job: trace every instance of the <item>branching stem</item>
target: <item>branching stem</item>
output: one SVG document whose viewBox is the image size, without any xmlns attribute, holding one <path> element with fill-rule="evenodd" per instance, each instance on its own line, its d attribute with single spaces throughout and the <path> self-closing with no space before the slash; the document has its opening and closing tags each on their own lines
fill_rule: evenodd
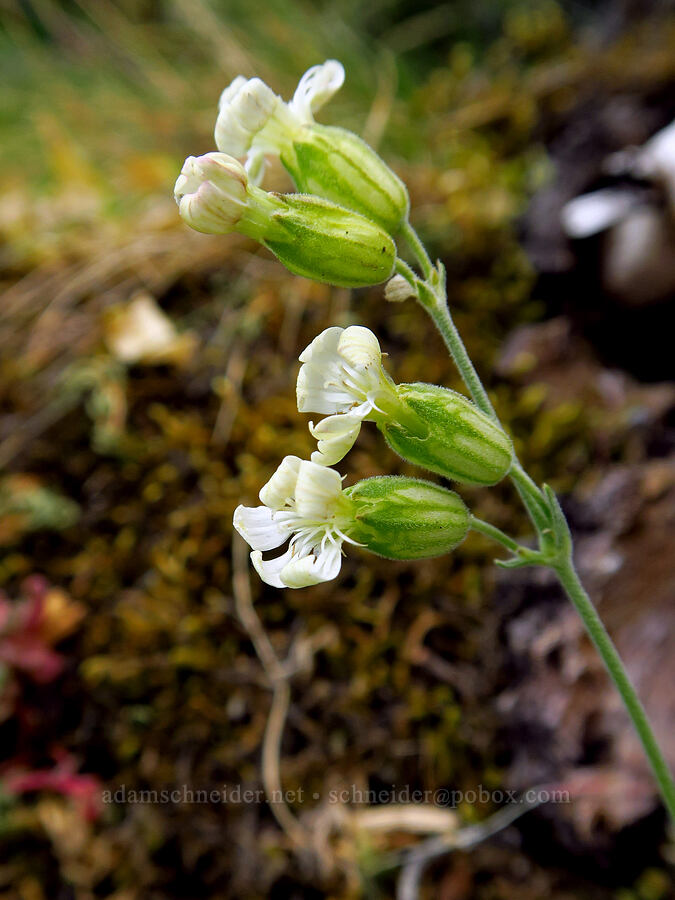
<svg viewBox="0 0 675 900">
<path fill-rule="evenodd" d="M 471 529 L 499 543 L 505 548 L 513 553 L 518 553 L 522 547 L 512 538 L 495 526 L 472 515 L 470 525 Z"/>
<path fill-rule="evenodd" d="M 554 494 L 545 485 L 543 491 L 534 483 L 514 454 L 514 462 L 509 474 L 537 532 L 540 547 L 539 551 L 531 551 L 491 524 L 472 516 L 471 527 L 515 554 L 510 565 L 543 565 L 551 568 L 583 621 L 585 627 L 622 699 L 644 749 L 671 820 L 675 823 L 675 783 L 652 729 L 643 706 L 608 633 L 580 580 L 574 565 L 568 527 Z M 404 262 L 396 269 L 409 280 L 413 275 L 418 300 L 434 322 L 444 341 L 476 406 L 502 427 L 492 404 L 455 325 L 448 306 L 444 272 L 440 264 L 435 267 L 415 230 L 407 223 L 403 233 L 416 259 L 423 276 L 423 281 Z"/>
</svg>

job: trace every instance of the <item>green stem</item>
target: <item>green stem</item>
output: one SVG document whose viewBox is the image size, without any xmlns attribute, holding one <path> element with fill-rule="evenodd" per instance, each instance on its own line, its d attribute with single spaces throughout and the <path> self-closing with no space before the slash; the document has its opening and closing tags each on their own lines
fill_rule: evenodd
<svg viewBox="0 0 675 900">
<path fill-rule="evenodd" d="M 499 423 L 496 413 L 487 393 L 469 356 L 453 320 L 445 300 L 438 299 L 433 306 L 426 307 L 429 314 L 439 331 L 450 353 L 456 364 L 476 406 L 495 421 Z"/>
<path fill-rule="evenodd" d="M 433 276 L 438 275 L 424 246 L 412 226 L 408 222 L 403 229 L 403 233 L 411 248 L 426 280 L 426 286 L 433 296 L 435 303 L 422 303 L 436 325 L 452 357 L 455 362 L 475 404 L 495 421 L 500 424 L 493 406 L 468 354 L 450 313 L 445 292 L 439 290 L 438 279 Z"/>
<path fill-rule="evenodd" d="M 643 706 L 634 688 L 610 637 L 595 608 L 581 583 L 572 560 L 568 558 L 553 567 L 564 589 L 583 621 L 589 635 L 600 655 L 614 683 L 620 694 L 644 749 L 659 787 L 664 803 L 672 821 L 675 822 L 675 783 L 655 737 Z"/>
<path fill-rule="evenodd" d="M 532 520 L 541 536 L 550 526 L 550 517 L 548 509 L 539 489 L 533 480 L 525 471 L 514 453 L 514 460 L 509 475 L 515 486 Z"/>
<path fill-rule="evenodd" d="M 461 338 L 450 313 L 446 300 L 438 298 L 438 302 L 432 306 L 425 307 L 438 329 L 476 405 L 502 427 L 499 419 Z M 514 455 L 514 462 L 509 473 L 524 504 L 535 526 L 540 534 L 549 526 L 547 507 L 538 488 Z"/>
<path fill-rule="evenodd" d="M 397 257 L 395 264 L 396 271 L 406 279 L 412 287 L 416 289 L 418 279 L 416 274 L 412 268 L 403 260 Z"/>
<path fill-rule="evenodd" d="M 671 819 L 675 822 L 675 783 L 651 728 L 648 718 L 618 654 L 596 610 L 581 583 L 569 551 L 549 563 L 579 614 L 614 683 L 620 694 L 642 744 Z M 407 224 L 403 230 L 425 278 L 425 282 L 418 281 L 418 298 L 436 325 L 476 405 L 502 427 L 485 389 L 468 354 L 450 313 L 441 268 L 435 269 L 427 252 L 412 226 Z M 542 549 L 547 543 L 552 550 L 555 546 L 554 523 L 548 506 L 541 491 L 515 457 L 510 475 L 537 531 Z M 524 551 L 515 541 L 495 527 L 476 518 L 472 518 L 472 528 L 496 541 L 512 552 L 518 553 Z"/>
<path fill-rule="evenodd" d="M 465 383 L 476 406 L 502 427 L 499 419 L 477 372 L 470 358 L 452 317 L 445 297 L 441 298 L 434 290 L 435 303 L 431 304 L 422 304 L 436 325 Z M 539 533 L 548 527 L 548 515 L 546 505 L 537 486 L 523 468 L 515 456 L 510 475 L 526 508 Z"/>
<path fill-rule="evenodd" d="M 412 250 L 426 280 L 430 281 L 434 271 L 433 264 L 428 254 L 424 245 L 414 229 L 408 221 L 402 228 L 402 233 Z"/>
<path fill-rule="evenodd" d="M 517 554 L 521 548 L 517 541 L 512 538 L 495 526 L 472 515 L 470 523 L 470 528 L 497 542 L 510 551 Z"/>
<path fill-rule="evenodd" d="M 432 295 L 435 302 L 422 304 L 436 325 L 449 351 L 476 406 L 501 426 L 499 419 L 479 376 L 471 360 L 448 307 L 447 296 L 444 290 L 442 296 L 436 286 L 431 284 L 434 270 L 427 252 L 413 227 L 409 223 L 404 227 L 403 232 L 427 280 L 426 288 Z M 540 491 L 515 456 L 510 475 L 534 525 L 540 535 L 548 526 L 548 513 Z M 403 263 L 406 269 L 410 269 Z"/>
</svg>

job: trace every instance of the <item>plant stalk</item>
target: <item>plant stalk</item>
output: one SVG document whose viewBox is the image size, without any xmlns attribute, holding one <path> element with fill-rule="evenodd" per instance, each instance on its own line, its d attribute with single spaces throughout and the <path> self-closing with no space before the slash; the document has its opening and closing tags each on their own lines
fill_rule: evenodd
<svg viewBox="0 0 675 900">
<path fill-rule="evenodd" d="M 675 784 L 667 763 L 655 737 L 644 708 L 626 671 L 619 655 L 596 609 L 582 585 L 572 559 L 568 558 L 553 567 L 561 584 L 581 618 L 592 641 L 599 653 L 611 678 L 620 694 L 647 756 L 671 820 L 675 823 Z"/>
<path fill-rule="evenodd" d="M 551 556 L 548 563 L 580 616 L 586 629 L 622 699 L 648 759 L 670 818 L 675 823 L 675 782 L 653 732 L 646 713 L 616 649 L 592 602 L 582 585 L 569 552 Z M 425 279 L 418 296 L 421 304 L 429 314 L 440 333 L 477 407 L 502 426 L 451 316 L 447 301 L 447 294 L 442 283 L 441 270 L 434 267 L 425 248 L 412 226 L 406 224 L 403 233 L 415 256 Z M 537 531 L 541 547 L 553 536 L 553 525 L 549 509 L 541 491 L 514 455 L 514 463 L 509 474 Z M 522 549 L 518 543 L 496 527 L 473 517 L 472 528 L 497 542 L 516 554 Z"/>
<path fill-rule="evenodd" d="M 495 526 L 472 515 L 470 525 L 471 529 L 499 543 L 506 549 L 514 553 L 518 553 L 521 548 L 518 542 Z"/>
</svg>

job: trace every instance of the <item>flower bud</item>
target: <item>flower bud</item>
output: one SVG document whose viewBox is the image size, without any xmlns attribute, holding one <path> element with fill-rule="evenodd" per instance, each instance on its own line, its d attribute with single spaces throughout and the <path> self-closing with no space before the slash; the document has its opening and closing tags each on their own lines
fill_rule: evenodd
<svg viewBox="0 0 675 900">
<path fill-rule="evenodd" d="M 248 180 L 243 166 L 235 159 L 223 153 L 213 152 L 200 157 L 191 156 L 186 159 L 175 185 L 174 194 L 182 218 L 194 229 L 202 233 L 223 234 L 235 231 L 248 206 L 247 184 Z"/>
<path fill-rule="evenodd" d="M 195 230 L 205 233 L 223 234 L 236 231 L 258 240 L 270 249 L 292 273 L 343 287 L 357 287 L 377 284 L 391 277 L 396 257 L 396 248 L 388 234 L 376 224 L 362 216 L 317 197 L 269 193 L 251 183 L 243 166 L 225 153 L 214 152 L 198 158 L 188 157 L 174 188 L 181 217 Z"/>
<path fill-rule="evenodd" d="M 384 294 L 387 301 L 396 303 L 403 302 L 408 299 L 415 296 L 415 290 L 406 278 L 399 274 L 395 274 L 386 284 Z"/>
<path fill-rule="evenodd" d="M 272 141 L 276 130 L 284 133 L 284 125 L 288 128 L 293 121 L 281 99 L 263 82 L 257 77 L 249 80 L 239 75 L 222 93 L 219 102 L 219 111 L 215 131 L 216 146 L 232 156 L 243 157 L 249 150 L 255 138 L 272 125 Z"/>
<path fill-rule="evenodd" d="M 365 216 L 393 234 L 398 231 L 408 216 L 409 200 L 406 186 L 369 145 L 352 132 L 340 128 L 318 125 L 313 116 L 341 86 L 344 80 L 344 68 L 335 60 L 329 60 L 308 70 L 301 79 L 292 100 L 286 103 L 258 78 L 248 80 L 239 75 L 221 95 L 215 133 L 216 145 L 220 151 L 246 160 L 247 173 L 258 182 L 263 176 L 265 155 L 277 155 L 293 178 L 299 192 L 318 196 Z"/>
<path fill-rule="evenodd" d="M 460 497 L 455 493 L 429 482 L 406 477 L 379 476 L 361 481 L 343 492 L 353 503 L 353 522 L 348 529 L 350 537 L 375 553 L 390 559 L 413 559 L 437 556 L 451 551 L 464 539 L 469 528 L 470 514 Z"/>
<path fill-rule="evenodd" d="M 380 225 L 389 233 L 396 234 L 407 218 L 409 210 L 409 199 L 406 187 L 399 177 L 390 169 L 373 149 L 354 133 L 341 128 L 313 123 L 300 128 L 294 135 L 290 146 L 281 151 L 281 161 L 292 176 L 299 191 L 322 197 L 363 215 Z"/>
<path fill-rule="evenodd" d="M 378 284 L 391 277 L 396 257 L 396 248 L 391 238 L 379 226 L 362 216 L 317 197 L 302 195 L 275 195 L 282 207 L 271 216 L 276 228 L 274 236 L 265 239 L 264 243 L 292 273 L 343 287 L 355 287 Z"/>
<path fill-rule="evenodd" d="M 512 464 L 512 445 L 509 438 L 499 425 L 481 411 L 464 396 L 448 389 L 428 384 L 417 383 L 397 385 L 397 396 L 414 417 L 389 417 L 378 422 L 378 426 L 392 449 L 405 459 L 452 480 L 482 485 L 494 485 L 507 474 Z"/>
</svg>

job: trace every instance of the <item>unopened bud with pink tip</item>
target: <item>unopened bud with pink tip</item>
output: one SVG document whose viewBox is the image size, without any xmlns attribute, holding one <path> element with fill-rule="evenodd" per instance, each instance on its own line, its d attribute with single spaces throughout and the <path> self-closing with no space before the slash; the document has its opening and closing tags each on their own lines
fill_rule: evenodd
<svg viewBox="0 0 675 900">
<path fill-rule="evenodd" d="M 224 153 L 213 152 L 199 157 L 190 156 L 186 159 L 175 185 L 174 194 L 181 216 L 192 228 L 203 233 L 222 234 L 238 231 L 246 232 L 250 230 L 249 220 L 255 208 L 248 190 L 248 177 L 244 168 L 236 159 Z"/>
<path fill-rule="evenodd" d="M 235 231 L 253 238 L 266 246 L 293 273 L 338 286 L 357 287 L 381 283 L 391 277 L 396 257 L 396 248 L 391 238 L 380 226 L 362 216 L 319 197 L 293 194 L 283 195 L 267 192 L 251 183 L 244 167 L 233 157 L 221 152 L 212 152 L 204 156 L 187 158 L 175 187 L 175 195 L 181 217 L 194 229 L 203 233 L 224 234 Z"/>
</svg>

